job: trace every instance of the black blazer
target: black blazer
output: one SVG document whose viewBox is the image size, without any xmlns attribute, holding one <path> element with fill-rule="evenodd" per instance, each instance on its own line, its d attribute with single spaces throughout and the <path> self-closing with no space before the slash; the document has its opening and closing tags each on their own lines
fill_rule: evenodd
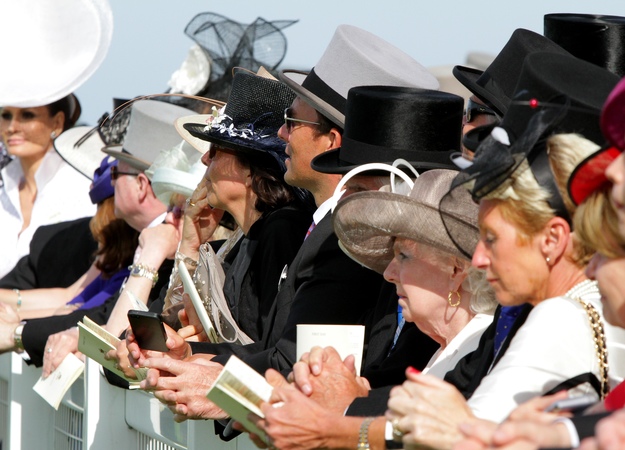
<svg viewBox="0 0 625 450">
<path fill-rule="evenodd" d="M 112 311 L 119 296 L 119 293 L 110 298 L 98 307 L 86 310 L 76 310 L 66 315 L 60 315 L 28 320 L 23 329 L 22 339 L 24 346 L 30 357 L 29 364 L 33 364 L 38 367 L 42 365 L 45 347 L 48 337 L 53 334 L 69 329 L 73 327 L 86 316 L 101 325 L 106 323 Z M 159 276 L 159 280 L 152 290 L 148 301 L 148 305 L 159 298 L 160 291 L 167 286 L 173 265 L 173 260 L 165 260 L 158 272 Z M 162 304 L 159 309 L 162 310 Z"/>
<path fill-rule="evenodd" d="M 439 346 L 436 342 L 422 332 L 412 323 L 405 323 L 395 345 L 393 343 L 397 326 L 397 304 L 398 300 L 395 284 L 384 282 L 376 305 L 372 315 L 367 321 L 368 337 L 361 374 L 367 378 L 372 388 L 401 384 L 405 379 L 405 370 L 410 366 L 422 370 L 427 364 Z"/>
<path fill-rule="evenodd" d="M 381 276 L 358 264 L 344 254 L 338 245 L 338 240 L 333 231 L 331 215 L 327 214 L 319 223 L 303 243 L 288 270 L 286 279 L 281 285 L 267 320 L 261 340 L 245 346 L 225 344 L 191 343 L 194 352 L 217 354 L 212 360 L 224 364 L 232 353 L 236 355 L 262 374 L 270 367 L 280 371 L 290 371 L 295 362 L 296 352 L 296 325 L 305 323 L 314 324 L 363 324 L 364 314 L 375 305 L 382 281 Z"/>
<path fill-rule="evenodd" d="M 30 244 L 30 253 L 19 260 L 15 267 L 0 280 L 0 288 L 9 289 L 19 289 L 23 290 L 40 288 L 63 287 L 68 287 L 87 271 L 92 263 L 97 246 L 89 228 L 90 217 L 77 219 L 50 225 L 40 226 L 35 232 Z M 63 270 L 59 270 L 62 266 Z"/>
</svg>

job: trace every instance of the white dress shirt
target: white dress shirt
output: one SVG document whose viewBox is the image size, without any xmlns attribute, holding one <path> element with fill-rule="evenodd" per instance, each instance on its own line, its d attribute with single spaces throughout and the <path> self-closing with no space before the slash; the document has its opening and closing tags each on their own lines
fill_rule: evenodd
<svg viewBox="0 0 625 450">
<path fill-rule="evenodd" d="M 4 185 L 0 190 L 0 278 L 9 272 L 21 257 L 29 253 L 29 245 L 34 233 L 39 226 L 77 219 L 82 217 L 91 216 L 95 213 L 96 206 L 92 204 L 88 195 L 91 181 L 67 164 L 55 151 L 51 150 L 47 152 L 35 176 L 37 194 L 33 207 L 29 226 L 20 233 L 23 223 L 19 195 L 19 186 L 23 173 L 19 159 L 15 159 L 1 171 Z"/>
</svg>

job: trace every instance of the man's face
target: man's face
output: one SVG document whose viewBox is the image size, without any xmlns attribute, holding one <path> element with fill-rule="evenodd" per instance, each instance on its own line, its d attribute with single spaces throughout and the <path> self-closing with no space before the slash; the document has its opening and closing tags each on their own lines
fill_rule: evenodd
<svg viewBox="0 0 625 450">
<path fill-rule="evenodd" d="M 139 200 L 139 184 L 136 175 L 120 174 L 125 173 L 139 174 L 139 171 L 135 169 L 126 163 L 119 161 L 117 166 L 120 173 L 116 179 L 112 181 L 114 188 L 114 194 L 115 216 L 126 221 L 129 225 L 133 226 L 133 217 L 140 207 Z"/>
<path fill-rule="evenodd" d="M 474 95 L 472 95 L 467 103 L 467 107 L 465 109 L 463 117 L 463 127 L 462 132 L 463 136 L 475 128 L 491 124 L 497 120 L 497 116 L 495 116 L 493 111 Z M 462 151 L 463 155 L 469 159 L 472 159 L 474 152 L 468 149 L 463 146 Z"/>
<path fill-rule="evenodd" d="M 302 188 L 309 189 L 314 186 L 318 179 L 320 174 L 311 168 L 311 162 L 313 158 L 327 150 L 327 136 L 317 134 L 317 125 L 292 121 L 289 126 L 284 123 L 278 132 L 278 136 L 287 143 L 286 150 L 287 154 L 285 180 L 288 184 Z M 290 116 L 294 118 L 314 122 L 319 120 L 317 111 L 297 96 L 291 107 Z"/>
</svg>

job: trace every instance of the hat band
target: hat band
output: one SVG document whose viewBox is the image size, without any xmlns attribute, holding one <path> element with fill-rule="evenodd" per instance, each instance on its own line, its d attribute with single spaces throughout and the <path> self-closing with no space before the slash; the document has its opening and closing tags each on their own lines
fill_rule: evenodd
<svg viewBox="0 0 625 450">
<path fill-rule="evenodd" d="M 303 82 L 302 87 L 306 89 L 331 105 L 342 113 L 345 112 L 347 100 L 321 79 L 315 72 L 313 68 Z"/>
<path fill-rule="evenodd" d="M 419 162 L 426 166 L 428 163 L 435 164 L 439 164 L 442 166 L 455 168 L 450 158 L 450 153 L 458 149 L 451 149 L 448 151 L 425 151 L 391 148 L 360 142 L 344 136 L 343 139 L 343 144 L 339 151 L 339 159 L 350 164 L 359 165 L 371 162 L 392 161 L 399 158 L 402 158 L 410 162 Z"/>
</svg>

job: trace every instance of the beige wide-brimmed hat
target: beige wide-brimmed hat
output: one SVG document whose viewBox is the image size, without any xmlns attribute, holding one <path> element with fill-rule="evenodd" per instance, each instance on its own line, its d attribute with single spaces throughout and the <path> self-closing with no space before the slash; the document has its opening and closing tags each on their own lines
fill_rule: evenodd
<svg viewBox="0 0 625 450">
<path fill-rule="evenodd" d="M 478 206 L 472 199 L 468 192 L 457 194 L 454 198 L 454 208 L 447 208 L 445 213 L 440 212 L 439 203 L 448 191 L 457 172 L 452 170 L 435 169 L 426 172 L 416 179 L 410 195 L 406 195 L 377 191 L 370 191 L 353 194 L 340 201 L 333 213 L 334 230 L 339 239 L 341 247 L 354 259 L 374 271 L 383 273 L 393 257 L 393 244 L 396 237 L 410 239 L 430 246 L 449 254 L 466 260 L 467 258 L 456 246 L 447 233 L 446 226 L 453 224 L 462 226 L 469 239 L 476 239 L 478 232 L 477 222 Z M 441 214 L 445 215 L 444 222 Z"/>
<path fill-rule="evenodd" d="M 437 90 L 439 86 L 437 79 L 423 66 L 413 58 L 389 43 L 367 31 L 351 25 L 340 25 L 320 60 L 309 73 L 291 70 L 283 70 L 278 74 L 281 80 L 307 102 L 322 114 L 336 124 L 343 127 L 345 122 L 345 107 L 349 89 L 357 86 L 382 85 L 389 86 L 412 87 Z"/>
<path fill-rule="evenodd" d="M 121 161 L 126 163 L 138 170 L 145 171 L 151 165 L 162 150 L 169 149 L 180 143 L 180 135 L 175 131 L 174 122 L 180 117 L 187 116 L 195 112 L 167 102 L 152 100 L 137 100 L 130 105 L 131 109 L 130 120 L 123 144 L 104 147 L 102 151 Z"/>
<path fill-rule="evenodd" d="M 90 77 L 104 60 L 111 42 L 113 27 L 113 16 L 108 0 L 63 0 L 45 1 L 3 0 L 0 4 L 0 39 L 4 43 L 2 53 L 5 66 L 0 72 L 0 105 L 9 105 L 19 107 L 29 107 L 49 104 L 66 96 L 74 91 Z"/>
</svg>

